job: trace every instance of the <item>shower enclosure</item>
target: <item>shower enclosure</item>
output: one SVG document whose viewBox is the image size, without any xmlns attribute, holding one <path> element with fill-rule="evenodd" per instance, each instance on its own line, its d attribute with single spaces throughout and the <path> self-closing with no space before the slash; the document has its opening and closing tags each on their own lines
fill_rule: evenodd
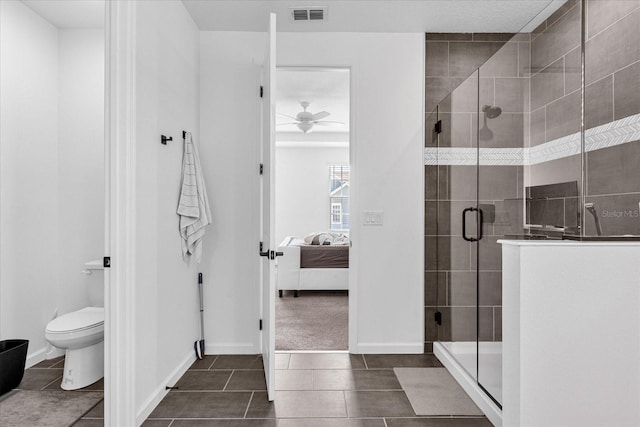
<svg viewBox="0 0 640 427">
<path fill-rule="evenodd" d="M 485 35 L 471 34 L 427 35 L 427 102 L 429 106 L 429 79 L 445 78 L 454 88 L 427 113 L 425 152 L 425 243 L 426 249 L 425 272 L 427 293 L 433 290 L 433 308 L 427 304 L 427 336 L 433 330 L 436 355 L 449 357 L 497 408 L 502 408 L 502 285 L 502 260 L 499 239 L 534 239 L 611 240 L 640 239 L 640 0 L 569 0 L 553 11 L 546 10 L 534 29 L 510 35 Z M 483 62 L 462 78 L 452 74 L 460 70 L 465 60 Z M 492 40 L 489 47 L 480 40 Z M 487 60 L 477 60 L 483 53 Z"/>
</svg>

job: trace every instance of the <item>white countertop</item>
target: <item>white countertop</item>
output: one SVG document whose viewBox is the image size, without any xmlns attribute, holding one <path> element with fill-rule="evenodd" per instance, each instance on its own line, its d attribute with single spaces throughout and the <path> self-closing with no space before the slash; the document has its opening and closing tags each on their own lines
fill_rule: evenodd
<svg viewBox="0 0 640 427">
<path fill-rule="evenodd" d="M 585 241 L 563 240 L 517 240 L 499 239 L 497 243 L 509 246 L 555 246 L 553 247 L 562 246 L 588 246 L 592 247 L 594 246 L 598 247 L 605 246 L 619 246 L 640 247 L 640 241 Z"/>
</svg>

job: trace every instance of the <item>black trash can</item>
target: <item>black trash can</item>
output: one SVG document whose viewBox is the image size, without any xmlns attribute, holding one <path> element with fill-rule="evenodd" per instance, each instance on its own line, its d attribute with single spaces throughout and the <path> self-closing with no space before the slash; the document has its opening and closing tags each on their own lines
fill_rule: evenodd
<svg viewBox="0 0 640 427">
<path fill-rule="evenodd" d="M 4 340 L 0 342 L 0 396 L 10 391 L 18 386 L 22 380 L 24 373 L 28 344 L 28 340 Z"/>
</svg>

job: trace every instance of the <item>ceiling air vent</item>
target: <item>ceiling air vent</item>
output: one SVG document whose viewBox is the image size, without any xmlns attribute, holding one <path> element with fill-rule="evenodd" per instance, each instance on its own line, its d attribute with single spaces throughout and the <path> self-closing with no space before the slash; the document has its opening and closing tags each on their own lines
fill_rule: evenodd
<svg viewBox="0 0 640 427">
<path fill-rule="evenodd" d="M 324 20 L 324 9 L 310 9 L 309 12 L 309 20 Z"/>
<path fill-rule="evenodd" d="M 307 8 L 291 8 L 291 16 L 294 21 L 322 21 L 326 20 L 327 7 L 311 7 Z"/>
</svg>

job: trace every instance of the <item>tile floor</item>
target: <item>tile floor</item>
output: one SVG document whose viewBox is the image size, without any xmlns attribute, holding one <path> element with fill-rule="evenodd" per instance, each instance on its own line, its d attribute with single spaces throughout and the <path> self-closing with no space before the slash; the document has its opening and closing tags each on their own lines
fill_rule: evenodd
<svg viewBox="0 0 640 427">
<path fill-rule="evenodd" d="M 492 426 L 485 417 L 464 416 L 457 414 L 434 417 L 417 417 L 412 408 L 393 371 L 393 367 L 441 367 L 440 362 L 432 355 L 352 355 L 344 353 L 277 353 L 276 358 L 276 401 L 268 403 L 261 356 L 247 355 L 208 356 L 195 362 L 176 385 L 177 389 L 170 392 L 144 423 L 145 427 L 184 427 L 191 426 L 224 427 L 437 427 L 444 426 L 477 427 Z M 40 391 L 59 390 L 64 359 L 60 358 L 42 362 L 26 371 L 19 389 Z M 104 405 L 102 400 L 73 425 L 80 427 L 103 426 Z M 79 391 L 103 391 L 103 380 Z"/>
<path fill-rule="evenodd" d="M 278 353 L 276 359 L 276 398 L 274 402 L 268 402 L 262 367 L 261 355 L 207 356 L 202 360 L 196 361 L 176 385 L 177 389 L 170 392 L 152 413 L 143 425 L 149 427 L 184 427 L 188 426 L 227 427 L 435 427 L 446 426 L 477 427 L 492 426 L 485 417 L 461 416 L 457 414 L 434 417 L 417 417 L 412 408 L 393 371 L 393 367 L 441 367 L 440 362 L 432 355 L 352 355 L 344 353 Z M 75 425 L 90 426 L 97 425 L 101 409 L 99 405 Z"/>
</svg>

